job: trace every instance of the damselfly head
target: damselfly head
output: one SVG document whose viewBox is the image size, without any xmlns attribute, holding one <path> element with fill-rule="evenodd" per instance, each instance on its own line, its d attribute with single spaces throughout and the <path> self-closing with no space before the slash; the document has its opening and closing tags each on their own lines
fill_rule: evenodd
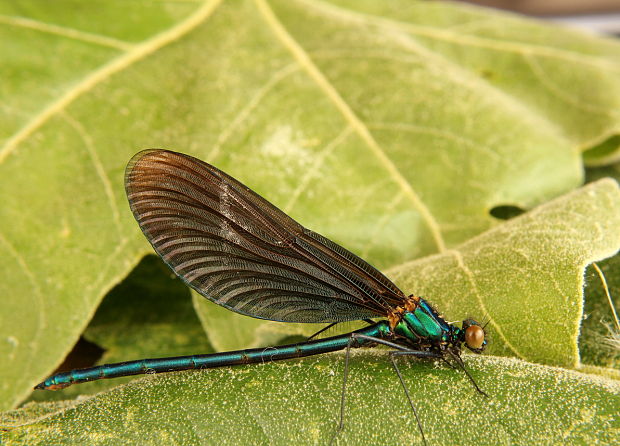
<svg viewBox="0 0 620 446">
<path fill-rule="evenodd" d="M 467 348 L 476 353 L 482 353 L 486 346 L 487 342 L 484 328 L 476 321 L 472 319 L 463 320 L 462 329 L 463 336 L 462 340 L 465 344 Z"/>
</svg>

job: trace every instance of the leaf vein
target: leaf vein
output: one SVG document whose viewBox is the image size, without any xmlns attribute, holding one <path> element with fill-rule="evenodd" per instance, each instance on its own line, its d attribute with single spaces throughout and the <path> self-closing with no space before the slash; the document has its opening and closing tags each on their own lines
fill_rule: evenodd
<svg viewBox="0 0 620 446">
<path fill-rule="evenodd" d="M 287 48 L 294 58 L 340 112 L 370 149 L 400 188 L 404 191 L 427 225 L 439 252 L 445 251 L 445 244 L 438 223 L 407 180 L 403 176 L 387 155 L 383 148 L 378 144 L 366 126 L 343 99 L 335 88 L 313 62 L 306 51 L 295 41 L 275 15 L 265 0 L 254 0 L 269 27 L 285 48 Z"/>
<path fill-rule="evenodd" d="M 283 209 L 285 213 L 289 214 L 301 194 L 307 187 L 311 180 L 316 174 L 324 162 L 328 155 L 332 153 L 337 146 L 352 132 L 352 127 L 347 126 L 330 142 L 319 152 L 315 155 L 313 165 L 308 169 L 296 188 L 293 192 L 290 199 Z"/>
<path fill-rule="evenodd" d="M 585 112 L 589 113 L 593 113 L 614 118 L 618 115 L 615 109 L 608 109 L 604 107 L 586 103 L 579 99 L 569 93 L 573 89 L 566 91 L 558 88 L 556 84 L 550 80 L 538 62 L 527 53 L 523 58 L 529 67 L 531 71 L 540 82 L 540 83 L 551 95 L 556 97 L 559 100 Z"/>
<path fill-rule="evenodd" d="M 454 32 L 446 28 L 442 29 L 400 21 L 398 20 L 350 10 L 325 3 L 320 0 L 296 0 L 315 9 L 319 9 L 332 14 L 336 13 L 356 20 L 360 20 L 369 25 L 387 25 L 393 28 L 398 28 L 415 35 L 441 40 L 463 46 L 473 46 L 520 54 L 537 54 L 564 60 L 580 64 L 586 63 L 593 66 L 597 66 L 616 71 L 620 71 L 620 64 L 582 53 L 578 53 L 551 47 L 522 42 L 513 43 L 502 40 L 485 37 L 466 35 Z"/>
<path fill-rule="evenodd" d="M 428 127 L 407 123 L 392 122 L 392 123 L 377 122 L 368 124 L 370 128 L 404 131 L 412 133 L 426 134 L 450 140 L 456 143 L 458 148 L 462 145 L 468 146 L 472 150 L 484 153 L 497 162 L 507 164 L 507 169 L 513 169 L 513 166 L 505 163 L 505 159 L 492 148 L 488 146 L 475 141 L 462 135 L 458 135 L 445 129 Z"/>
<path fill-rule="evenodd" d="M 506 346 L 512 350 L 517 357 L 524 360 L 526 359 L 508 339 L 501 328 L 490 315 L 484 303 L 481 295 L 476 284 L 475 277 L 471 270 L 467 267 L 461 254 L 458 250 L 452 249 L 448 252 L 455 258 L 459 267 L 465 274 L 472 287 L 472 290 L 485 317 L 489 318 L 489 322 L 495 329 L 496 334 L 503 340 Z"/>
<path fill-rule="evenodd" d="M 374 230 L 370 233 L 366 244 L 361 254 L 361 258 L 367 258 L 372 247 L 378 240 L 381 234 L 382 234 L 382 230 L 390 219 L 394 214 L 394 210 L 402 200 L 404 195 L 402 191 L 396 195 L 388 204 L 383 212 L 381 217 L 375 226 Z"/>
<path fill-rule="evenodd" d="M 102 184 L 104 191 L 109 203 L 112 213 L 113 220 L 119 235 L 122 239 L 122 231 L 121 227 L 119 207 L 114 195 L 113 188 L 109 178 L 96 151 L 92 137 L 88 133 L 82 124 L 75 119 L 66 111 L 61 111 L 60 114 L 65 120 L 77 133 L 83 141 L 95 170 Z"/>
<path fill-rule="evenodd" d="M 47 321 L 45 307 L 45 301 L 41 286 L 37 280 L 36 276 L 29 267 L 25 259 L 11 243 L 0 232 L 0 243 L 5 245 L 9 253 L 15 260 L 28 279 L 31 283 L 34 291 L 32 294 L 38 302 L 36 307 L 40 311 L 36 311 L 38 319 L 36 326 L 35 333 L 29 341 L 29 345 L 41 345 L 38 341 L 44 331 L 47 327 Z M 26 371 L 32 366 L 36 354 L 31 349 L 31 353 L 22 365 Z M 22 375 L 22 377 L 28 379 L 26 375 Z"/>
<path fill-rule="evenodd" d="M 331 5 L 326 5 L 318 0 L 311 5 L 318 10 L 335 17 L 368 26 L 380 27 L 398 43 L 404 48 L 424 58 L 427 70 L 435 69 L 438 75 L 443 76 L 446 80 L 474 91 L 484 88 L 485 96 L 492 98 L 524 120 L 530 121 L 535 128 L 543 129 L 554 137 L 566 140 L 564 131 L 534 108 L 529 106 L 503 90 L 482 80 L 468 70 L 428 48 L 410 36 L 414 32 L 408 32 L 404 23 L 399 26 L 390 26 L 395 24 L 390 20 L 342 9 Z M 305 0 L 296 0 L 309 5 Z M 523 52 L 519 53 L 523 56 Z"/>
<path fill-rule="evenodd" d="M 134 48 L 134 44 L 124 41 L 102 35 L 87 32 L 39 21 L 24 17 L 16 16 L 0 15 L 0 24 L 4 24 L 10 26 L 26 28 L 45 33 L 52 34 L 76 40 L 112 48 L 123 51 L 129 51 Z"/>
<path fill-rule="evenodd" d="M 271 77 L 254 95 L 248 102 L 244 108 L 232 119 L 230 123 L 220 135 L 210 153 L 208 154 L 207 159 L 212 162 L 219 154 L 222 147 L 233 133 L 239 126 L 261 102 L 266 96 L 272 90 L 283 80 L 290 75 L 299 70 L 299 66 L 295 64 L 289 64 L 276 72 Z"/>
<path fill-rule="evenodd" d="M 94 71 L 71 89 L 67 91 L 60 97 L 49 105 L 10 138 L 7 141 L 0 151 L 0 164 L 25 140 L 41 127 L 51 118 L 56 115 L 83 94 L 89 91 L 112 76 L 167 45 L 177 40 L 201 24 L 210 17 L 222 0 L 208 0 L 194 13 L 174 27 L 156 35 L 140 44 L 134 46 L 132 50 L 125 53 L 105 65 Z"/>
</svg>

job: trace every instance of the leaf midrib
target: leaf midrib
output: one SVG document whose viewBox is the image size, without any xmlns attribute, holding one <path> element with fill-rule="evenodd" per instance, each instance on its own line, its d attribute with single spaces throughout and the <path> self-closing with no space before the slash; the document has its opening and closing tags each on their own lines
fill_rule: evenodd
<svg viewBox="0 0 620 446">
<path fill-rule="evenodd" d="M 10 138 L 0 150 L 0 166 L 7 157 L 25 140 L 49 120 L 67 107 L 83 94 L 88 92 L 115 74 L 125 69 L 148 56 L 163 47 L 179 39 L 190 32 L 209 18 L 221 3 L 223 0 L 206 0 L 195 12 L 175 26 L 156 35 L 135 46 L 130 50 L 94 71 L 75 86 L 45 108 Z"/>
<path fill-rule="evenodd" d="M 434 240 L 439 252 L 444 252 L 446 248 L 439 225 L 434 217 L 415 191 L 410 183 L 406 180 L 387 155 L 385 151 L 374 139 L 368 128 L 354 112 L 335 88 L 313 62 L 308 54 L 286 29 L 265 0 L 255 0 L 255 4 L 261 13 L 268 27 L 283 45 L 334 105 L 377 158 L 395 182 L 408 197 L 418 211 L 425 222 Z"/>
</svg>

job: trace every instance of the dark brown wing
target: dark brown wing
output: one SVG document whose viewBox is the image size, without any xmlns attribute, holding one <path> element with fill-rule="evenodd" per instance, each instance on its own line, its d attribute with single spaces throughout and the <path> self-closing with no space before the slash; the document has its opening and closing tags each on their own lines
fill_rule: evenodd
<svg viewBox="0 0 620 446">
<path fill-rule="evenodd" d="M 156 251 L 180 278 L 200 294 L 233 311 L 253 317 L 286 322 L 336 322 L 386 316 L 389 310 L 403 301 L 404 295 L 393 283 L 373 267 L 342 247 L 322 236 L 305 228 L 244 185 L 211 165 L 190 156 L 165 150 L 146 150 L 135 155 L 126 167 L 125 186 L 131 209 L 142 230 Z"/>
</svg>

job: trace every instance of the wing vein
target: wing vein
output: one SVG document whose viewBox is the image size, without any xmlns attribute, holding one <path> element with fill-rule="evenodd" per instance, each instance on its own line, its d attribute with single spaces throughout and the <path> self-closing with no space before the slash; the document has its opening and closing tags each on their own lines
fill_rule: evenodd
<svg viewBox="0 0 620 446">
<path fill-rule="evenodd" d="M 190 156 L 163 150 L 150 150 L 138 153 L 127 166 L 125 182 L 131 209 L 142 230 L 156 251 L 180 278 L 199 293 L 217 303 L 239 313 L 270 320 L 294 322 L 335 322 L 383 316 L 402 301 L 404 295 L 392 282 L 371 266 L 350 252 L 324 237 L 305 228 L 238 181 L 208 164 Z"/>
</svg>

